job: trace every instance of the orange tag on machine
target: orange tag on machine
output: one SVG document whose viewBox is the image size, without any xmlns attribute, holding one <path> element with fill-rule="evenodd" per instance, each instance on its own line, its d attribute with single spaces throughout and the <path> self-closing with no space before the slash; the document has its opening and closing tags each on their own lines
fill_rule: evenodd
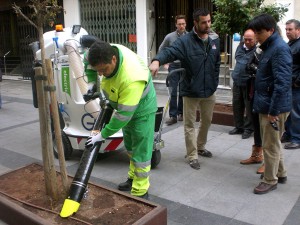
<svg viewBox="0 0 300 225">
<path fill-rule="evenodd" d="M 136 43 L 137 41 L 137 39 L 136 34 L 129 34 L 128 39 L 130 40 L 127 40 L 131 43 Z"/>
<path fill-rule="evenodd" d="M 91 136 L 95 136 L 100 133 L 100 130 L 92 130 L 91 132 Z"/>
</svg>

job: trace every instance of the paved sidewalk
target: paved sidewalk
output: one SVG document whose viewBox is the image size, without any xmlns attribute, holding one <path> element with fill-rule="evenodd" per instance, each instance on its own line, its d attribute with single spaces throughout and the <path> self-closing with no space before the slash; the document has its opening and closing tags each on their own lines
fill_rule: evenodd
<svg viewBox="0 0 300 225">
<path fill-rule="evenodd" d="M 284 184 L 278 184 L 278 189 L 265 195 L 253 195 L 253 189 L 260 181 L 259 176 L 255 172 L 259 165 L 240 165 L 239 161 L 248 157 L 253 143 L 253 137 L 243 140 L 240 136 L 227 134 L 232 127 L 216 125 L 212 125 L 209 134 L 209 140 L 206 148 L 214 153 L 212 158 L 199 158 L 201 170 L 193 170 L 184 159 L 185 151 L 185 146 L 182 121 L 168 127 L 164 127 L 162 136 L 166 146 L 162 151 L 162 159 L 157 168 L 152 170 L 151 175 L 150 200 L 167 207 L 168 211 L 168 225 L 179 225 L 251 224 L 260 225 L 295 225 L 300 224 L 300 150 L 289 150 L 285 152 L 285 161 L 288 171 L 288 182 Z M 0 113 L 0 174 L 15 169 L 33 162 L 41 162 L 42 158 L 41 151 L 38 110 L 32 106 L 31 81 L 4 79 L 1 84 L 2 106 Z M 116 189 L 118 183 L 125 180 L 127 176 L 128 159 L 125 151 L 122 150 L 104 154 L 98 159 L 93 170 L 91 181 Z M 80 158 L 80 152 L 74 152 L 72 159 L 67 161 L 68 173 L 73 176 L 77 169 Z M 160 106 L 164 105 L 167 99 L 166 95 L 158 95 L 158 101 Z"/>
</svg>

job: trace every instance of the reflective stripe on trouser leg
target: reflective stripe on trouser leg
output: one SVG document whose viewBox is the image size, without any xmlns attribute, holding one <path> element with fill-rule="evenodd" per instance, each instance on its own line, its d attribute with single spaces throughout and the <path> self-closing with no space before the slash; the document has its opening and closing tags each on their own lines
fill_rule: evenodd
<svg viewBox="0 0 300 225">
<path fill-rule="evenodd" d="M 127 151 L 127 153 L 129 157 L 130 161 L 128 173 L 128 178 L 133 179 L 134 179 L 134 173 L 135 167 L 131 159 L 132 157 L 132 152 Z"/>
<path fill-rule="evenodd" d="M 151 113 L 151 114 L 137 118 L 132 120 L 123 128 L 124 144 L 127 150 L 130 157 L 130 163 L 128 175 L 131 179 L 133 175 L 133 180 L 131 194 L 137 196 L 143 195 L 147 192 L 150 185 L 149 179 L 149 175 L 151 167 L 151 160 L 153 148 L 154 134 L 155 113 Z"/>
</svg>

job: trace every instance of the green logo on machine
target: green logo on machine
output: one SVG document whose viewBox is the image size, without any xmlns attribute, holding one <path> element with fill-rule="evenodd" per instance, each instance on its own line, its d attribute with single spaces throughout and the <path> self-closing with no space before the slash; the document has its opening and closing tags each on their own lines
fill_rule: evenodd
<svg viewBox="0 0 300 225">
<path fill-rule="evenodd" d="M 69 67 L 62 67 L 61 73 L 62 77 L 62 91 L 70 95 L 71 97 L 70 84 L 70 76 Z"/>
</svg>

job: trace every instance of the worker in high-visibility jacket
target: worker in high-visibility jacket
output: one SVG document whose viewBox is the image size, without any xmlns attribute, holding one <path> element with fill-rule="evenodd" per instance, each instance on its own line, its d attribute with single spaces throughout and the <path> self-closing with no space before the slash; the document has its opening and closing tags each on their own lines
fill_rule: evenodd
<svg viewBox="0 0 300 225">
<path fill-rule="evenodd" d="M 101 88 L 112 107 L 116 110 L 110 121 L 101 132 L 94 136 L 89 137 L 86 145 L 91 146 L 98 142 L 100 142 L 122 129 L 123 132 L 124 144 L 130 158 L 130 162 L 127 181 L 118 185 L 118 189 L 124 191 L 131 191 L 132 195 L 148 199 L 148 190 L 150 185 L 149 178 L 154 137 L 154 132 L 155 116 L 157 109 L 157 104 L 156 95 L 152 80 L 152 77 L 148 68 L 139 56 L 129 49 L 121 45 L 111 44 L 101 41 L 97 41 L 91 45 L 88 55 L 88 63 L 97 71 L 100 76 L 103 75 L 101 83 Z"/>
</svg>

